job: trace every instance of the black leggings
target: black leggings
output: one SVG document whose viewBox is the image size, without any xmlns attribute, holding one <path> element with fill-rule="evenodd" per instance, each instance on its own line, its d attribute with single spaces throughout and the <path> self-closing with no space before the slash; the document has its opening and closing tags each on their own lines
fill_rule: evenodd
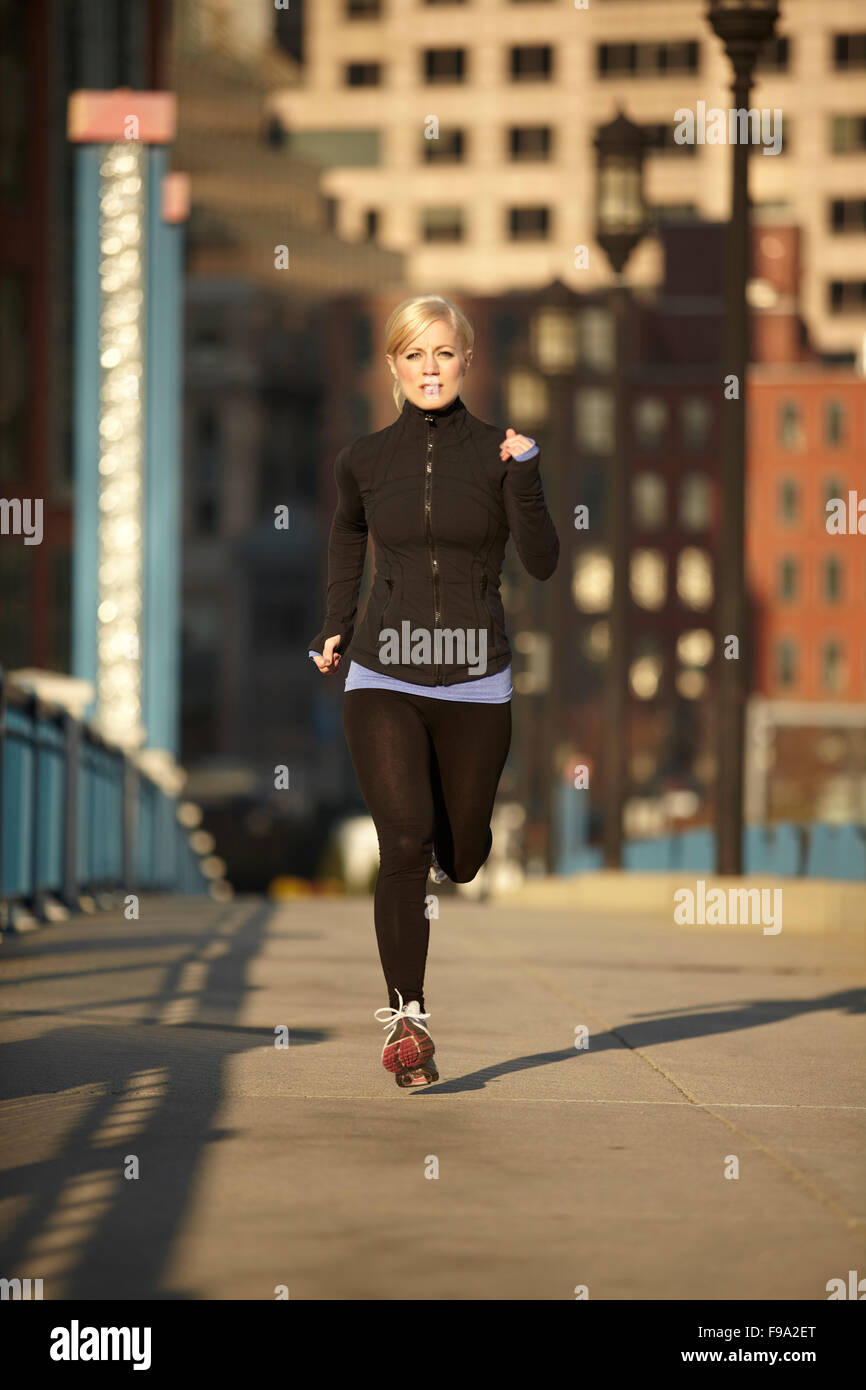
<svg viewBox="0 0 866 1390">
<path fill-rule="evenodd" d="M 509 751 L 511 736 L 511 704 L 451 701 L 378 688 L 362 688 L 343 693 L 343 725 L 360 790 L 375 825 L 379 842 L 380 864 L 373 905 L 376 936 L 391 1007 L 399 1007 L 398 989 L 405 1003 L 416 998 L 424 1010 L 423 983 L 429 939 L 429 920 L 425 913 L 427 882 L 433 850 L 440 866 L 453 882 L 471 882 L 489 855 L 492 844 L 490 821 L 499 779 Z"/>
</svg>

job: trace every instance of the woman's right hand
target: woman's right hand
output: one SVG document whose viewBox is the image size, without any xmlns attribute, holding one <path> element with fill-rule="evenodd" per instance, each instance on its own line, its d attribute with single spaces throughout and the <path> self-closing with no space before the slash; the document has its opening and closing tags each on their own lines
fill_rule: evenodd
<svg viewBox="0 0 866 1390">
<path fill-rule="evenodd" d="M 334 649 L 341 639 L 341 633 L 329 638 L 325 641 L 323 655 L 313 654 L 313 660 L 320 672 L 324 674 L 335 672 L 342 658 L 340 653 L 335 653 Z"/>
</svg>

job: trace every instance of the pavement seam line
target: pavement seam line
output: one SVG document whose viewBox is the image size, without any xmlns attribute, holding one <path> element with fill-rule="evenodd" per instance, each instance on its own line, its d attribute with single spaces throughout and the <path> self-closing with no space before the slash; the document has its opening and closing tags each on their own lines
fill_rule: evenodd
<svg viewBox="0 0 866 1390">
<path fill-rule="evenodd" d="M 855 1217 L 815 1184 L 804 1173 L 752 1135 L 712 1109 L 691 1093 L 687 1087 L 639 1049 L 632 1046 L 611 1024 L 595 1011 L 576 1003 L 573 997 L 566 994 L 535 965 L 522 961 L 523 966 L 548 990 L 591 1019 L 597 1019 L 609 1034 L 615 1037 L 629 1050 L 637 1055 L 698 1109 L 715 1119 L 733 1133 L 750 1143 L 784 1171 L 794 1182 L 837 1216 L 851 1229 L 858 1230 L 866 1224 L 863 1220 Z M 494 948 L 491 952 L 503 961 L 509 958 Z"/>
<path fill-rule="evenodd" d="M 700 1100 L 662 1066 L 649 1057 L 639 1048 L 633 1046 L 610 1024 L 600 1015 L 582 1005 L 577 1005 L 588 1017 L 597 1019 L 608 1033 L 618 1038 L 626 1047 L 657 1072 L 692 1104 L 703 1112 L 711 1116 L 733 1133 L 750 1143 L 787 1173 L 791 1179 L 840 1218 L 849 1229 L 856 1230 L 866 1227 L 866 1221 L 854 1216 L 820 1188 L 805 1174 L 786 1159 L 754 1136 L 711 1108 L 710 1104 Z M 542 985 L 575 1008 L 575 1000 L 566 995 L 534 965 L 525 966 Z"/>
</svg>

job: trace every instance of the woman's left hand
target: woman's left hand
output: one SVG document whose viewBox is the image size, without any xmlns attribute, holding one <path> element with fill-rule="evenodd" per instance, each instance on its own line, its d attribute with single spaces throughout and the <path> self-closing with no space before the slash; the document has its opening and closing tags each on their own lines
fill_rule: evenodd
<svg viewBox="0 0 866 1390">
<path fill-rule="evenodd" d="M 523 453 L 532 448 L 532 441 L 525 436 L 516 433 L 510 426 L 506 431 L 506 437 L 500 444 L 500 450 L 501 462 L 510 457 Z"/>
</svg>

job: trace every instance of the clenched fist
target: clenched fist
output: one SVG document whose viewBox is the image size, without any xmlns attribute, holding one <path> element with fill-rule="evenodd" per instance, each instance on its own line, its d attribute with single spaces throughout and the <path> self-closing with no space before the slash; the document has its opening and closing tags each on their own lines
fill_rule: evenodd
<svg viewBox="0 0 866 1390">
<path fill-rule="evenodd" d="M 320 672 L 324 674 L 335 672 L 342 658 L 341 653 L 335 653 L 334 649 L 341 639 L 341 633 L 327 639 L 324 644 L 323 656 L 313 653 L 313 659 Z"/>
</svg>

